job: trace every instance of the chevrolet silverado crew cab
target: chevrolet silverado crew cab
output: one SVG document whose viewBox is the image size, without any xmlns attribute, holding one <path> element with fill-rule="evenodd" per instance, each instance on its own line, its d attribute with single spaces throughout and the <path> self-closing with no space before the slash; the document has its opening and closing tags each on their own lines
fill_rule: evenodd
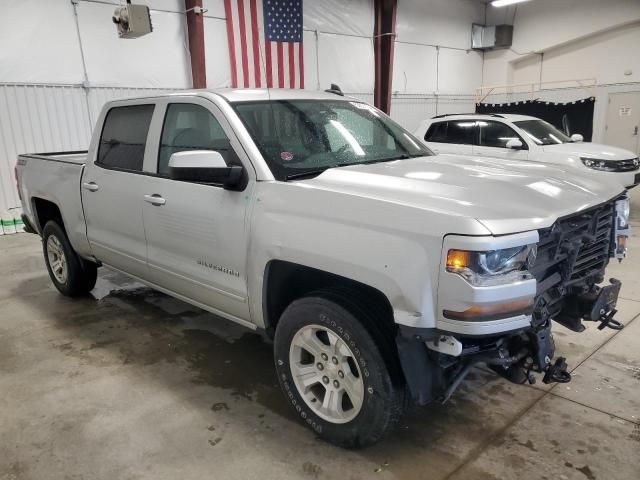
<svg viewBox="0 0 640 480">
<path fill-rule="evenodd" d="M 377 109 L 361 101 L 334 93 L 274 90 L 205 90 L 109 102 L 100 114 L 88 152 L 19 155 L 16 173 L 28 228 L 42 237 L 45 262 L 53 284 L 63 295 L 78 296 L 92 290 L 101 264 L 231 321 L 265 332 L 273 339 L 275 368 L 284 396 L 299 418 L 320 436 L 341 446 L 362 446 L 379 440 L 398 420 L 410 398 L 420 404 L 446 401 L 474 365 L 485 364 L 514 383 L 533 382 L 536 371 L 548 382 L 567 382 L 570 378 L 564 358 L 554 358 L 552 319 L 579 333 L 585 319 L 620 329 L 613 317 L 620 284 L 616 279 L 602 285 L 609 258 L 623 258 L 628 230 L 628 198 L 619 184 L 579 176 L 565 181 L 563 171 L 550 167 L 500 166 L 462 159 L 455 164 L 434 155 L 417 139 Z"/>
<path fill-rule="evenodd" d="M 566 168 L 571 167 L 568 172 L 572 176 L 577 171 L 598 173 L 598 177 L 607 177 L 617 180 L 622 186 L 630 188 L 640 183 L 640 160 L 636 154 L 620 148 L 583 141 L 583 137 L 579 133 L 569 137 L 549 123 L 535 117 L 513 114 L 453 114 L 437 116 L 422 122 L 415 134 L 433 151 L 439 153 L 491 157 L 506 162 L 525 160 L 556 165 Z"/>
</svg>

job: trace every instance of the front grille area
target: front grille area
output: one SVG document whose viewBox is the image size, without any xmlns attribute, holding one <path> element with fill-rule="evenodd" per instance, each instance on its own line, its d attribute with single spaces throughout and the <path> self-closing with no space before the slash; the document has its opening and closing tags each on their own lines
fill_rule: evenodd
<svg viewBox="0 0 640 480">
<path fill-rule="evenodd" d="M 620 172 L 637 170 L 639 167 L 638 162 L 638 158 L 623 160 L 615 162 L 616 171 Z"/>
<path fill-rule="evenodd" d="M 604 280 L 604 270 L 607 265 L 614 245 L 613 236 L 615 217 L 615 200 L 583 212 L 559 219 L 549 228 L 539 230 L 538 254 L 533 267 L 529 269 L 537 281 L 537 291 L 533 317 L 535 324 L 543 324 L 547 319 L 556 317 L 562 309 L 564 300 L 568 295 L 588 292 L 594 284 Z"/>
</svg>

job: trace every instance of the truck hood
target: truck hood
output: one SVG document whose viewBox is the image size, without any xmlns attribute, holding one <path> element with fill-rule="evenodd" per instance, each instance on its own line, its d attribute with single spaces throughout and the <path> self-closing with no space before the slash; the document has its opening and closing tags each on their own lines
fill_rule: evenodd
<svg viewBox="0 0 640 480">
<path fill-rule="evenodd" d="M 577 142 L 543 146 L 544 152 L 559 153 L 563 153 L 574 156 L 606 160 L 628 160 L 638 157 L 635 153 L 621 148 L 589 142 Z"/>
<path fill-rule="evenodd" d="M 622 190 L 618 183 L 598 180 L 586 175 L 569 174 L 564 169 L 540 163 L 520 161 L 506 164 L 494 159 L 453 155 L 438 155 L 364 165 L 358 165 L 328 169 L 313 179 L 298 181 L 310 187 L 383 200 L 440 213 L 444 215 L 474 218 L 495 235 L 500 235 L 542 228 L 552 225 L 557 218 L 576 212 L 607 201 L 620 194 Z M 456 231 L 453 225 L 451 233 L 467 233 Z"/>
</svg>

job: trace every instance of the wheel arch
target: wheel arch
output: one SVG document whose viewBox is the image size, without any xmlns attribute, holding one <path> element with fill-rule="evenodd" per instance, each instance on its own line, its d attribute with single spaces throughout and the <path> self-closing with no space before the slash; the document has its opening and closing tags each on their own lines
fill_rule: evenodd
<svg viewBox="0 0 640 480">
<path fill-rule="evenodd" d="M 47 222 L 52 220 L 57 222 L 63 230 L 66 230 L 61 211 L 58 205 L 54 201 L 39 197 L 32 197 L 31 200 L 32 210 L 34 214 L 36 227 L 41 235 Z"/>
<path fill-rule="evenodd" d="M 297 263 L 281 260 L 272 260 L 265 266 L 262 297 L 262 305 L 265 329 L 269 335 L 273 335 L 278 322 L 283 312 L 291 302 L 315 291 L 331 287 L 340 288 L 360 294 L 380 310 L 380 317 L 390 326 L 395 327 L 393 307 L 387 296 L 377 288 L 355 280 L 336 274 Z"/>
</svg>

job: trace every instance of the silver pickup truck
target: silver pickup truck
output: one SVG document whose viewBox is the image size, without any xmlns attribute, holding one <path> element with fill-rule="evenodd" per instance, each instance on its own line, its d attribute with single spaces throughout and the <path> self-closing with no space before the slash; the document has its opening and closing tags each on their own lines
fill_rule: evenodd
<svg viewBox="0 0 640 480">
<path fill-rule="evenodd" d="M 376 442 L 396 423 L 410 399 L 421 404 L 447 400 L 472 367 L 481 363 L 515 383 L 533 382 L 537 371 L 546 383 L 571 380 L 563 357 L 554 359 L 552 319 L 579 333 L 585 320 L 620 329 L 613 317 L 620 284 L 615 279 L 603 286 L 605 268 L 611 258 L 623 259 L 628 231 L 629 202 L 621 186 L 527 161 L 501 166 L 468 157 L 453 163 L 433 155 L 423 144 L 377 109 L 358 100 L 334 93 L 254 90 L 193 91 L 111 102 L 102 109 L 88 152 L 19 155 L 16 172 L 28 230 L 42 236 L 45 262 L 54 286 L 66 296 L 82 295 L 93 289 L 100 265 L 125 273 L 150 286 L 252 329 L 262 329 L 273 339 L 275 369 L 286 399 L 303 422 L 324 438 L 341 446 L 360 446 Z"/>
</svg>

